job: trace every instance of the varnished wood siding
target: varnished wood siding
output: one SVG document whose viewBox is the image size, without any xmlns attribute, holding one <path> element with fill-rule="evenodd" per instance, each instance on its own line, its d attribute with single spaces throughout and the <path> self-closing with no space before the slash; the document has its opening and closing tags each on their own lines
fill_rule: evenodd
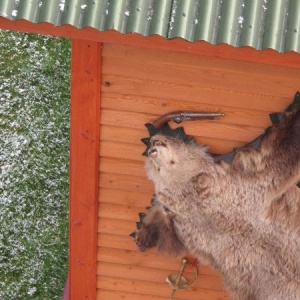
<svg viewBox="0 0 300 300">
<path fill-rule="evenodd" d="M 281 111 L 290 103 L 299 87 L 300 71 L 294 68 L 282 67 L 244 62 L 201 56 L 196 56 L 135 47 L 103 44 L 103 57 L 101 102 L 100 187 L 99 206 L 97 274 L 97 299 L 126 299 L 130 300 L 141 299 L 168 299 L 172 291 L 165 282 L 166 277 L 171 273 L 177 272 L 181 261 L 157 255 L 155 249 L 143 253 L 139 253 L 129 234 L 134 231 L 139 212 L 144 211 L 149 202 L 154 190 L 151 182 L 147 180 L 144 170 L 144 157 L 140 155 L 145 149 L 140 139 L 148 136 L 144 123 L 153 121 L 162 114 L 176 110 L 196 110 L 222 112 L 226 114 L 221 120 L 189 122 L 183 123 L 186 132 L 202 143 L 208 144 L 213 153 L 223 153 L 250 141 L 263 132 L 265 127 L 270 125 L 268 114 L 272 112 Z M 189 290 L 176 292 L 176 299 L 188 300 L 207 300 L 228 299 L 220 278 L 216 272 L 205 266 L 199 266 L 200 274 L 197 284 Z"/>
</svg>

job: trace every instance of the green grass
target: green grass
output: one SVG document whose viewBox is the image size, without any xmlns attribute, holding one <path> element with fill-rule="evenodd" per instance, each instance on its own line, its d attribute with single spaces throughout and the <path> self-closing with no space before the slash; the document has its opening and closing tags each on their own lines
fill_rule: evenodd
<svg viewBox="0 0 300 300">
<path fill-rule="evenodd" d="M 68 40 L 50 37 L 0 31 L 0 225 L 0 299 L 6 300 L 19 299 L 60 299 L 67 274 L 68 254 L 68 173 L 69 151 L 69 97 L 70 75 L 70 44 Z"/>
</svg>

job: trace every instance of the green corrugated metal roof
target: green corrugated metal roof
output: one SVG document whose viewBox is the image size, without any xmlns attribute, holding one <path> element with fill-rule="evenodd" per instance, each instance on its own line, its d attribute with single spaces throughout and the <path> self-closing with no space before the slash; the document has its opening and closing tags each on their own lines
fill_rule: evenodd
<svg viewBox="0 0 300 300">
<path fill-rule="evenodd" d="M 169 39 L 179 37 L 191 42 L 203 40 L 213 44 L 226 43 L 236 47 L 249 46 L 258 49 L 272 48 L 280 52 L 295 51 L 300 53 L 300 0 L 0 0 L 0 15 L 11 20 L 25 19 L 33 23 L 48 22 L 56 26 L 67 24 L 80 28 L 91 27 L 101 31 L 113 29 L 122 33 L 134 32 L 146 36 L 157 34 Z"/>
</svg>

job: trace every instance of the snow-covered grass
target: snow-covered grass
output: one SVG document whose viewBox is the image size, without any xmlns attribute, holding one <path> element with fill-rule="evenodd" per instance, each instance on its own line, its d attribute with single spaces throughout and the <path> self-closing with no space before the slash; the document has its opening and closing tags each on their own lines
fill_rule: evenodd
<svg viewBox="0 0 300 300">
<path fill-rule="evenodd" d="M 69 40 L 50 37 L 0 31 L 0 300 L 23 299 L 36 299 L 49 300 L 60 299 L 67 274 L 68 254 L 68 172 L 69 150 L 69 107 L 70 47 Z"/>
</svg>

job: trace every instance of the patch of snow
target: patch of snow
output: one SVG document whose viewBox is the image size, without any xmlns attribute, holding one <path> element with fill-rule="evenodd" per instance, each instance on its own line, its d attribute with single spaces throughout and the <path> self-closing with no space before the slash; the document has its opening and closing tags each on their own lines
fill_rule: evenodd
<svg viewBox="0 0 300 300">
<path fill-rule="evenodd" d="M 27 294 L 31 296 L 35 293 L 36 293 L 37 289 L 36 287 L 33 287 L 28 290 Z"/>
<path fill-rule="evenodd" d="M 63 12 L 65 9 L 65 0 L 60 0 L 59 7 L 60 12 Z"/>
</svg>

